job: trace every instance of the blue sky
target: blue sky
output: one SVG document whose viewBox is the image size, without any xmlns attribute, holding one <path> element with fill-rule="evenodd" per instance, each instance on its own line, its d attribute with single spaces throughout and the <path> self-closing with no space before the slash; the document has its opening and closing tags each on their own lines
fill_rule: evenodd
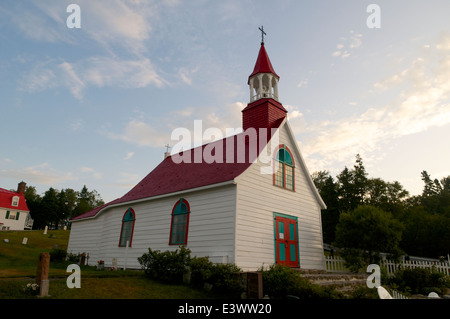
<svg viewBox="0 0 450 319">
<path fill-rule="evenodd" d="M 241 111 L 249 101 L 248 76 L 252 71 L 260 46 L 259 26 L 264 25 L 267 51 L 280 80 L 279 87 L 280 100 L 289 111 L 289 119 L 310 172 L 327 169 L 335 177 L 345 166 L 352 167 L 357 153 L 361 154 L 370 176 L 399 182 L 413 195 L 422 191 L 421 170 L 427 170 L 434 179 L 450 175 L 450 44 L 449 0 L 411 1 L 342 1 L 188 0 L 149 1 L 131 0 L 55 0 L 13 1 L 5 0 L 0 3 L 0 113 L 2 138 L 0 142 L 0 187 L 10 189 L 23 180 L 42 193 L 50 187 L 80 190 L 84 185 L 99 192 L 106 202 L 123 195 L 151 171 L 163 158 L 166 144 L 177 144 L 171 140 L 171 132 L 178 127 L 193 128 L 194 120 L 203 120 L 203 127 L 241 128 Z M 72 3 L 78 4 L 81 10 L 81 28 L 68 28 L 66 7 Z M 380 5 L 381 28 L 369 28 L 367 6 L 372 3 Z"/>
</svg>

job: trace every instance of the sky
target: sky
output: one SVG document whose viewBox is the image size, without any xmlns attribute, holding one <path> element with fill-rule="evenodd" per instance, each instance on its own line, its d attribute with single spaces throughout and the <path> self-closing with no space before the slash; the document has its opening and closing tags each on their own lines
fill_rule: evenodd
<svg viewBox="0 0 450 319">
<path fill-rule="evenodd" d="M 420 174 L 424 169 L 434 178 L 440 179 L 450 174 L 450 0 L 369 0 L 268 1 L 264 0 L 169 0 L 165 1 L 143 0 L 1 0 L 0 7 L 0 188 L 16 189 L 19 182 L 24 181 L 42 195 L 48 188 L 81 190 L 84 185 L 100 194 L 104 201 L 108 202 L 124 195 L 163 160 L 166 143 L 173 147 L 180 141 L 172 139 L 172 132 L 178 128 L 193 130 L 195 120 L 202 120 L 203 129 L 214 127 L 222 130 L 241 127 L 241 111 L 249 102 L 248 76 L 252 73 L 261 43 L 260 26 L 264 26 L 266 51 L 279 78 L 279 100 L 289 112 L 288 118 L 310 173 L 326 169 L 334 177 L 346 167 L 354 166 L 356 154 L 360 154 L 370 177 L 378 177 L 390 182 L 397 181 L 412 195 L 421 194 L 423 187 Z M 79 20 L 75 10 L 67 10 L 70 4 L 79 5 Z"/>
</svg>

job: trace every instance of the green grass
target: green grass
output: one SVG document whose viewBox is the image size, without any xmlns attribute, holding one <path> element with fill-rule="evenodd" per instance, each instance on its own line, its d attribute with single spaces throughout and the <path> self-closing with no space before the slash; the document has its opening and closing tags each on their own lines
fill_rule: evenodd
<svg viewBox="0 0 450 319">
<path fill-rule="evenodd" d="M 36 269 L 39 256 L 41 252 L 50 252 L 55 245 L 63 249 L 67 249 L 68 242 L 70 231 L 59 230 L 51 231 L 44 235 L 42 230 L 40 231 L 0 231 L 0 278 L 28 277 L 36 275 Z M 62 275 L 61 269 L 50 269 L 50 276 L 54 275 L 53 270 Z M 27 244 L 23 246 L 22 242 L 24 237 L 28 238 Z M 8 243 L 4 242 L 4 239 L 8 239 Z"/>
<path fill-rule="evenodd" d="M 145 278 L 142 271 L 129 270 L 123 271 L 98 270 L 94 267 L 86 266 L 81 267 L 81 288 L 68 288 L 66 282 L 67 278 L 71 273 L 65 272 L 70 262 L 50 262 L 49 279 L 49 294 L 51 299 L 207 299 L 211 298 L 210 294 L 184 285 L 169 285 L 153 281 Z M 55 245 L 63 249 L 67 248 L 70 231 L 56 230 L 58 231 L 49 231 L 45 236 L 42 231 L 0 231 L 0 299 L 17 299 L 38 298 L 27 294 L 22 290 L 27 283 L 34 283 L 39 254 L 43 252 L 50 252 Z M 28 243 L 23 246 L 22 241 L 24 237 L 28 237 Z M 8 243 L 3 241 L 8 238 Z"/>
</svg>

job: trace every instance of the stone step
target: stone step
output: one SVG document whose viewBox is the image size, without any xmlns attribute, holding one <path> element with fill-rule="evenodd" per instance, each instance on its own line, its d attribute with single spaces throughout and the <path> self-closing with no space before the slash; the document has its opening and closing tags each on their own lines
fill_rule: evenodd
<svg viewBox="0 0 450 319">
<path fill-rule="evenodd" d="M 366 285 L 368 275 L 364 274 L 359 274 L 337 273 L 326 273 L 324 274 L 302 274 L 301 276 L 307 279 L 315 284 L 324 285 L 349 286 L 360 285 Z"/>
</svg>

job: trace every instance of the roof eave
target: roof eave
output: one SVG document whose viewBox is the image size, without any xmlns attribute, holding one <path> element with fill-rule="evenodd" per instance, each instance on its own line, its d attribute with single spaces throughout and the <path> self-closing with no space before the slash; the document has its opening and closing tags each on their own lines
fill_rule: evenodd
<svg viewBox="0 0 450 319">
<path fill-rule="evenodd" d="M 128 205 L 132 205 L 143 202 L 148 201 L 159 199 L 172 196 L 176 196 L 182 194 L 194 192 L 224 186 L 236 184 L 235 178 L 231 180 L 227 181 L 199 187 L 175 192 L 148 197 L 138 199 L 129 201 L 120 202 L 109 205 L 107 205 L 98 211 L 95 215 L 83 218 L 75 219 L 71 220 L 71 222 L 75 222 L 87 220 L 96 218 L 102 213 L 108 209 L 121 206 Z"/>
</svg>

